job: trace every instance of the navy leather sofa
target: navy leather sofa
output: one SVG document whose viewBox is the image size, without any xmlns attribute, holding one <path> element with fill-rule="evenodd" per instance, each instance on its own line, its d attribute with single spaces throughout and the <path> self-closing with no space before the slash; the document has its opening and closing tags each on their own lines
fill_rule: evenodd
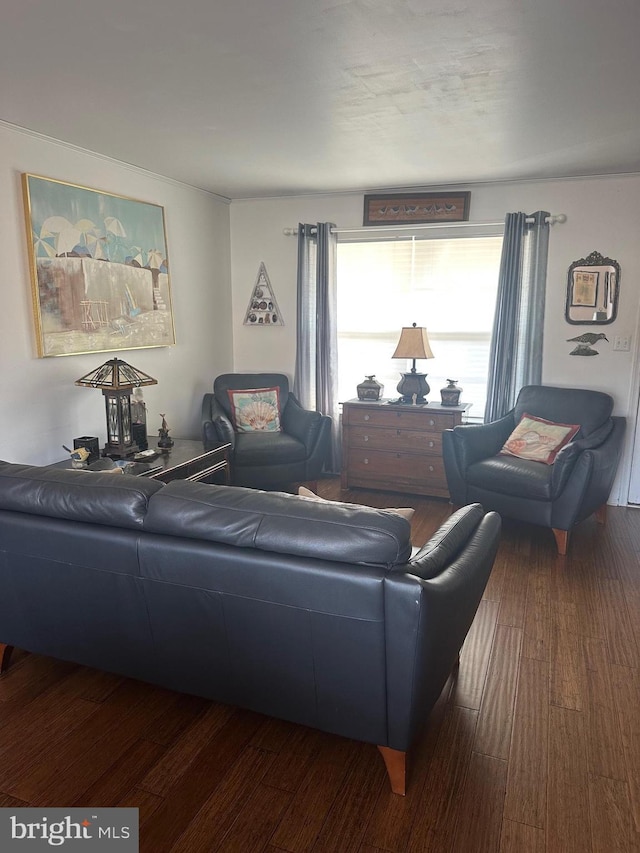
<svg viewBox="0 0 640 853">
<path fill-rule="evenodd" d="M 500 517 L 474 504 L 456 513 L 412 560 L 409 522 L 391 511 L 307 499 L 285 494 L 177 481 L 165 485 L 137 477 L 0 463 L 0 661 L 6 669 L 12 646 L 162 685 L 377 745 L 383 753 L 394 791 L 405 793 L 405 756 L 437 699 L 455 663 L 491 570 L 499 539 Z"/>
</svg>

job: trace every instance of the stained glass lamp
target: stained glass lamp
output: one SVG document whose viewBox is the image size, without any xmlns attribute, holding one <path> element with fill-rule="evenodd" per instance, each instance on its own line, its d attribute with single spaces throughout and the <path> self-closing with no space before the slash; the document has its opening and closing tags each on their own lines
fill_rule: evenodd
<svg viewBox="0 0 640 853">
<path fill-rule="evenodd" d="M 101 389 L 105 398 L 107 429 L 107 442 L 103 450 L 103 455 L 116 459 L 127 458 L 140 450 L 132 436 L 131 395 L 134 388 L 157 384 L 157 380 L 115 357 L 75 382 L 75 385 Z"/>
</svg>

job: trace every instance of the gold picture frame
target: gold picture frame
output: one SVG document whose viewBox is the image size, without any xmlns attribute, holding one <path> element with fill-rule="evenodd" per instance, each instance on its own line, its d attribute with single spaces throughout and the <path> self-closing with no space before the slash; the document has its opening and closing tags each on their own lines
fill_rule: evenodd
<svg viewBox="0 0 640 853">
<path fill-rule="evenodd" d="M 175 345 L 175 337 L 164 210 L 160 205 L 24 172 L 22 177 L 31 278 L 33 309 L 38 357 L 61 356 Z"/>
<path fill-rule="evenodd" d="M 363 222 L 364 226 L 379 225 L 391 225 L 458 222 L 467 221 L 469 217 L 470 191 L 452 191 L 450 192 L 439 192 L 387 194 L 368 194 L 364 196 L 364 213 Z"/>
</svg>

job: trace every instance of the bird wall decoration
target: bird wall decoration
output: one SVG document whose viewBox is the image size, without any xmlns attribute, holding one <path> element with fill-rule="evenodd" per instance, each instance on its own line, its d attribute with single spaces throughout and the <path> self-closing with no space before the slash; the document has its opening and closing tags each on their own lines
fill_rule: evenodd
<svg viewBox="0 0 640 853">
<path fill-rule="evenodd" d="M 574 342 L 578 345 L 568 354 L 579 356 L 595 356 L 600 353 L 592 347 L 603 339 L 608 342 L 608 339 L 604 333 L 596 333 L 588 332 L 581 335 L 568 339 L 567 342 Z"/>
</svg>

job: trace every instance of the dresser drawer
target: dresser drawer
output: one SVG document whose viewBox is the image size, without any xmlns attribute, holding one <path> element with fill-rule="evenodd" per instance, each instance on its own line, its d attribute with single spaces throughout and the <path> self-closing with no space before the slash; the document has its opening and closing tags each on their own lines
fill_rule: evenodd
<svg viewBox="0 0 640 853">
<path fill-rule="evenodd" d="M 374 409 L 360 408 L 356 406 L 349 406 L 346 411 L 346 419 L 349 426 L 355 426 L 360 425 L 392 428 L 440 431 L 454 426 L 456 422 L 454 414 L 450 412 L 444 412 L 428 409 L 411 410 L 387 409 L 380 408 Z"/>
<path fill-rule="evenodd" d="M 430 484 L 445 485 L 446 481 L 443 462 L 441 457 L 420 456 L 412 453 L 359 449 L 354 448 L 349 450 L 348 463 L 349 474 L 357 477 L 375 480 L 387 480 L 389 489 L 399 485 L 419 484 L 425 486 Z"/>
<path fill-rule="evenodd" d="M 380 449 L 381 450 L 412 451 L 440 456 L 442 451 L 442 440 L 441 433 L 420 432 L 415 430 L 353 426 L 349 428 L 349 443 L 351 447 Z"/>
</svg>

